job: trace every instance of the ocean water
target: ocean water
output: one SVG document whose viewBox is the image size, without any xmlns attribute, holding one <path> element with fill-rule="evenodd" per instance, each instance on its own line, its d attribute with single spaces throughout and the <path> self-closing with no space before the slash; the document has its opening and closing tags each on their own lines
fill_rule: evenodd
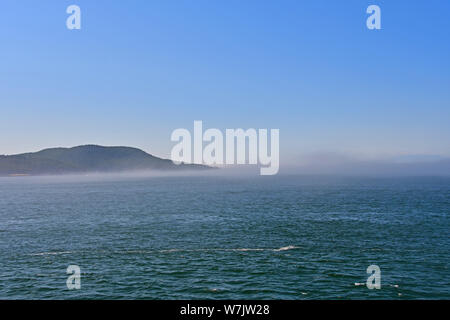
<svg viewBox="0 0 450 320">
<path fill-rule="evenodd" d="M 112 178 L 41 178 L 21 177 L 0 179 L 0 299 L 450 299 L 449 251 L 450 209 L 450 178 L 351 178 L 302 176 L 248 177 L 183 177 Z M 69 290 L 66 285 L 67 275 L 66 270 L 69 265 L 78 265 L 81 269 L 81 290 Z M 370 290 L 366 287 L 367 267 L 374 264 L 381 268 L 381 289 Z"/>
</svg>

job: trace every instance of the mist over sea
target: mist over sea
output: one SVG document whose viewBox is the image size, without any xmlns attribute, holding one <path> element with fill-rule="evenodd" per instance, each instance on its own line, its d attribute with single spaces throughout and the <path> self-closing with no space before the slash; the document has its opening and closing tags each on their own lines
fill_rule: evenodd
<svg viewBox="0 0 450 320">
<path fill-rule="evenodd" d="M 450 237 L 450 177 L 417 177 L 375 178 L 323 176 L 187 176 L 86 177 L 54 178 L 30 177 L 0 178 L 0 299 L 349 299 L 450 299 Z M 365 285 L 368 275 L 365 270 L 373 263 L 381 268 L 381 290 L 369 290 Z M 66 269 L 69 265 L 78 265 L 81 269 L 81 290 L 68 290 Z"/>
</svg>

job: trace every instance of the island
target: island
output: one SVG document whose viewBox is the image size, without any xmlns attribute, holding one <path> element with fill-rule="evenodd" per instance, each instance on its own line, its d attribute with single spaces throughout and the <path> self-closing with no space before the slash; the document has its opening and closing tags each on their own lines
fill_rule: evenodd
<svg viewBox="0 0 450 320">
<path fill-rule="evenodd" d="M 159 158 L 139 149 L 131 147 L 111 147 L 95 145 L 86 145 L 70 148 L 55 148 L 45 149 L 38 152 L 12 155 L 0 155 L 0 176 L 49 175 L 75 174 L 98 173 L 113 173 L 147 171 L 174 171 L 203 170 L 212 169 L 212 167 L 196 164 L 174 164 L 171 160 Z"/>
</svg>

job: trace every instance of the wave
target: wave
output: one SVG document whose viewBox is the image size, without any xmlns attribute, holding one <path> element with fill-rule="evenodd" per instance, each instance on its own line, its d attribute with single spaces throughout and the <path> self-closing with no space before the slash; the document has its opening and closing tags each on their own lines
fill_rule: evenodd
<svg viewBox="0 0 450 320">
<path fill-rule="evenodd" d="M 276 248 L 209 248 L 187 249 L 176 249 L 148 250 L 134 250 L 114 251 L 111 253 L 122 254 L 138 254 L 161 253 L 187 252 L 208 252 L 221 251 L 225 252 L 230 251 L 244 252 L 253 251 L 266 251 L 279 252 L 291 250 L 300 248 L 292 245 Z M 32 256 L 59 255 L 70 254 L 78 253 L 73 251 L 54 251 L 50 252 L 44 252 L 29 254 Z"/>
<path fill-rule="evenodd" d="M 399 288 L 399 285 L 397 284 L 386 284 L 383 286 L 388 286 L 396 288 Z M 367 284 L 365 283 L 359 283 L 357 282 L 353 284 L 356 286 L 363 286 Z"/>
<path fill-rule="evenodd" d="M 292 245 L 288 245 L 290 246 L 286 246 L 278 248 L 210 248 L 188 249 L 175 249 L 157 250 L 156 252 L 166 253 L 177 252 L 198 252 L 219 251 L 238 251 L 242 252 L 253 251 L 269 251 L 278 252 L 296 249 L 300 248 Z M 150 252 L 154 252 L 156 251 L 152 251 Z"/>
<path fill-rule="evenodd" d="M 291 245 L 288 246 L 279 248 L 280 249 L 274 249 L 274 251 L 285 251 L 299 248 Z"/>
<path fill-rule="evenodd" d="M 54 252 L 45 252 L 30 254 L 32 256 L 38 256 L 53 255 L 57 255 L 70 254 L 75 252 L 69 251 L 56 251 Z"/>
</svg>

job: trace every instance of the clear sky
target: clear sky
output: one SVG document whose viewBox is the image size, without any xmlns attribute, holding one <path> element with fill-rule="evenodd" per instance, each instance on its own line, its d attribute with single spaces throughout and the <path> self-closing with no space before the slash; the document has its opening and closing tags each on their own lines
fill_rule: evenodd
<svg viewBox="0 0 450 320">
<path fill-rule="evenodd" d="M 450 1 L 384 1 L 186 0 L 132 1 L 95 0 L 2 0 L 0 14 L 0 155 L 40 150 L 48 147 L 90 144 L 135 146 L 158 156 L 168 157 L 173 144 L 169 136 L 175 128 L 192 129 L 194 120 L 202 120 L 206 128 L 280 128 L 281 160 L 285 163 L 297 163 L 305 154 L 328 153 L 374 158 L 414 155 L 450 156 Z M 66 29 L 66 8 L 72 4 L 80 5 L 82 13 L 82 30 Z M 368 30 L 366 8 L 371 4 L 380 5 L 382 30 Z"/>
</svg>

